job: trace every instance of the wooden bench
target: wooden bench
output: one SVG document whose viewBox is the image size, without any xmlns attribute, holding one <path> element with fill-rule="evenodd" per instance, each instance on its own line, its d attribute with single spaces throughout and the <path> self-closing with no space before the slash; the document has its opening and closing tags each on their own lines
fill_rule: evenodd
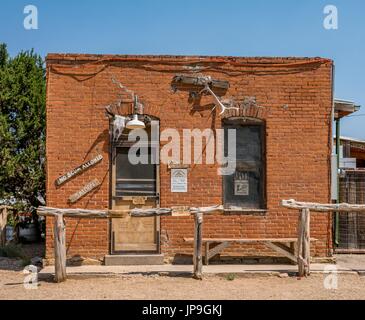
<svg viewBox="0 0 365 320">
<path fill-rule="evenodd" d="M 271 238 L 249 239 L 240 239 L 218 238 L 202 238 L 203 245 L 205 242 L 205 265 L 209 265 L 209 260 L 215 256 L 228 247 L 233 243 L 245 244 L 256 243 L 263 243 L 269 248 L 293 261 L 291 262 L 297 263 L 298 258 L 295 253 L 295 246 L 298 240 L 297 238 Z M 184 242 L 192 243 L 194 242 L 194 238 L 184 238 Z M 217 244 L 215 247 L 211 248 L 210 247 L 211 244 Z M 318 241 L 314 238 L 311 238 L 310 241 Z"/>
</svg>

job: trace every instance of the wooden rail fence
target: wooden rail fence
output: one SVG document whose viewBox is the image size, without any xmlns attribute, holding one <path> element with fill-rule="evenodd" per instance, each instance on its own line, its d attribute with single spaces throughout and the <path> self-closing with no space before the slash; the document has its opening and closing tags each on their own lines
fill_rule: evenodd
<svg viewBox="0 0 365 320">
<path fill-rule="evenodd" d="M 129 215 L 133 217 L 146 217 L 172 215 L 172 209 L 168 208 L 137 209 L 127 210 L 96 210 L 74 209 L 62 209 L 46 207 L 39 207 L 37 211 L 38 215 L 45 216 L 51 216 L 55 218 L 54 227 L 55 281 L 62 282 L 66 280 L 66 242 L 64 217 L 83 218 L 116 218 L 125 217 Z M 298 202 L 294 200 L 283 200 L 281 205 L 286 208 L 299 210 L 297 244 L 298 248 L 297 253 L 298 272 L 299 276 L 308 276 L 310 272 L 310 211 L 321 212 L 365 212 L 365 205 L 337 204 L 322 204 L 307 202 Z M 217 213 L 221 214 L 225 211 L 222 205 L 218 206 L 194 208 L 189 209 L 190 214 L 194 216 L 194 244 L 193 267 L 193 277 L 196 279 L 202 279 L 202 274 L 203 262 L 202 255 L 203 239 L 202 230 L 204 215 L 207 214 Z M 263 243 L 268 240 L 262 239 Z"/>
<path fill-rule="evenodd" d="M 157 216 L 172 215 L 172 209 L 159 208 L 145 209 L 119 210 L 96 210 L 74 209 L 63 209 L 47 207 L 38 207 L 37 214 L 41 216 L 50 216 L 55 218 L 54 223 L 54 245 L 55 267 L 55 282 L 62 282 L 66 280 L 66 230 L 64 222 L 64 217 L 83 218 L 120 218 L 129 215 L 133 217 L 146 217 Z M 223 206 L 213 206 L 215 207 L 195 208 L 190 208 L 189 210 L 190 214 L 195 215 L 195 231 L 194 252 L 193 263 L 194 261 L 193 276 L 196 279 L 202 279 L 202 232 L 203 214 L 223 212 Z"/>
<path fill-rule="evenodd" d="M 310 212 L 330 212 L 334 213 L 339 212 L 354 212 L 365 213 L 365 205 L 360 205 L 343 203 L 339 204 L 324 204 L 309 202 L 300 202 L 293 200 L 284 200 L 280 203 L 284 208 L 299 210 L 298 229 L 298 273 L 300 277 L 311 275 L 310 274 Z"/>
</svg>

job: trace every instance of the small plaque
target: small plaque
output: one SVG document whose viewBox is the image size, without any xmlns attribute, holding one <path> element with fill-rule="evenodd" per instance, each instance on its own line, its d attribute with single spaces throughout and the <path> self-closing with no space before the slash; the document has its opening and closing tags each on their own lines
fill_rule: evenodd
<svg viewBox="0 0 365 320">
<path fill-rule="evenodd" d="M 249 174 L 246 172 L 236 172 L 234 182 L 234 195 L 239 196 L 248 196 L 249 194 Z"/>
<path fill-rule="evenodd" d="M 249 194 L 249 181 L 247 180 L 235 180 L 235 195 L 240 196 L 248 196 Z"/>
<path fill-rule="evenodd" d="M 172 208 L 171 206 L 172 212 L 172 216 L 189 216 L 191 215 L 188 206 L 173 206 Z"/>
<path fill-rule="evenodd" d="M 187 169 L 172 169 L 171 172 L 171 192 L 176 193 L 184 193 L 188 192 L 188 188 Z"/>
<path fill-rule="evenodd" d="M 133 204 L 136 205 L 144 205 L 146 203 L 147 199 L 147 197 L 144 197 L 140 196 L 138 197 L 132 197 Z"/>
</svg>

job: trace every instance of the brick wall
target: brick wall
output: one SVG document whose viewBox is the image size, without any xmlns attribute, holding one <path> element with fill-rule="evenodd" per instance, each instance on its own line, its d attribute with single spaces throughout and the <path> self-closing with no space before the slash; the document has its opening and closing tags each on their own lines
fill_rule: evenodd
<svg viewBox="0 0 365 320">
<path fill-rule="evenodd" d="M 292 198 L 303 201 L 330 202 L 330 165 L 332 85 L 332 62 L 286 66 L 290 63 L 313 62 L 313 59 L 277 58 L 245 58 L 129 56 L 63 55 L 49 54 L 47 61 L 47 206 L 70 208 L 107 209 L 109 205 L 109 123 L 103 108 L 118 99 L 120 91 L 111 81 L 112 76 L 137 94 L 145 104 L 145 113 L 159 118 L 161 128 L 192 129 L 220 128 L 222 119 L 218 114 L 214 117 L 209 110 L 192 113 L 187 91 L 172 93 L 170 86 L 174 74 L 198 71 L 217 79 L 230 81 L 230 88 L 225 96 L 241 100 L 246 96 L 256 97 L 258 105 L 269 108 L 270 112 L 266 115 L 267 211 L 264 215 L 244 213 L 205 217 L 204 235 L 222 237 L 296 237 L 297 213 L 279 207 L 280 200 Z M 195 165 L 188 171 L 189 193 L 170 193 L 170 172 L 165 164 L 160 166 L 161 189 L 161 207 L 180 206 L 204 206 L 222 203 L 222 180 L 215 165 Z M 68 257 L 79 256 L 100 259 L 109 252 L 109 228 L 107 220 L 67 220 Z M 182 254 L 192 254 L 192 247 L 183 242 L 183 237 L 193 236 L 193 220 L 189 217 L 162 217 L 161 222 L 161 251 L 170 257 Z M 313 214 L 311 222 L 312 236 L 320 239 L 311 249 L 314 256 L 326 256 L 331 245 L 331 220 L 328 214 Z M 104 161 L 58 188 L 53 184 L 56 178 L 99 153 L 103 153 Z M 101 187 L 72 206 L 67 203 L 68 197 L 96 177 L 102 182 Z M 262 246 L 246 246 L 239 248 L 234 246 L 224 252 L 228 255 L 273 255 Z M 47 219 L 47 257 L 52 257 L 53 240 L 51 219 Z M 120 114 L 130 114 L 130 104 L 122 104 L 118 109 Z M 188 64 L 189 59 L 200 61 L 205 70 L 197 70 L 197 64 Z M 260 63 L 287 64 L 280 67 L 261 67 Z M 243 65 L 226 64 L 229 60 Z"/>
</svg>

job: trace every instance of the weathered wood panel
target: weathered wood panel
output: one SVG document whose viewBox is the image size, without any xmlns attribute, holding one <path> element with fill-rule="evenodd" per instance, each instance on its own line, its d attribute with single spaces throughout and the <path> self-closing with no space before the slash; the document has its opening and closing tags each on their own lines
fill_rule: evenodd
<svg viewBox="0 0 365 320">
<path fill-rule="evenodd" d="M 194 235 L 195 233 L 194 240 L 195 238 L 194 245 L 194 254 L 193 258 L 194 266 L 194 278 L 200 280 L 202 279 L 202 234 L 203 214 L 199 212 L 195 214 L 195 228 Z"/>
<path fill-rule="evenodd" d="M 54 222 L 54 239 L 55 261 L 55 281 L 58 283 L 66 281 L 66 232 L 64 223 L 62 215 L 56 215 Z"/>
<path fill-rule="evenodd" d="M 99 155 L 92 159 L 73 169 L 58 178 L 55 182 L 56 185 L 59 186 L 63 184 L 77 175 L 81 173 L 94 166 L 103 160 L 103 157 L 100 153 Z"/>
</svg>

